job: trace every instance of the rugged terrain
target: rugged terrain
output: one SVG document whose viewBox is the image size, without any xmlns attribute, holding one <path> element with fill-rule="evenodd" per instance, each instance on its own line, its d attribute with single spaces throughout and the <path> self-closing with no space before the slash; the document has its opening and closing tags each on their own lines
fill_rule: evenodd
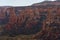
<svg viewBox="0 0 60 40">
<path fill-rule="evenodd" d="M 18 36 L 20 38 L 24 35 L 27 35 L 25 37 L 29 35 L 33 35 L 28 37 L 32 37 L 30 38 L 27 37 L 26 39 L 33 39 L 31 40 L 36 39 L 40 40 L 38 39 L 45 40 L 60 40 L 60 2 L 56 1 L 45 1 L 40 3 L 39 3 L 31 5 L 31 6 L 17 7 L 11 7 L 13 6 L 9 7 L 8 6 L 0 7 L 0 23 L 1 27 L 0 28 L 1 30 L 0 31 L 1 33 L 0 34 L 3 35 L 3 34 L 7 35 L 8 34 L 10 36 L 14 36 L 15 37 Z M 17 35 L 23 35 L 20 37 Z M 21 39 L 19 39 L 19 40 L 20 40 Z"/>
</svg>

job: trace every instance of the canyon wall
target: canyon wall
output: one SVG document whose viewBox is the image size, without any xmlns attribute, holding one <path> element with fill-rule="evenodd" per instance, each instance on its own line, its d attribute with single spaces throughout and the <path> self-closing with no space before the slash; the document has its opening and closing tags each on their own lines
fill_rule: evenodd
<svg viewBox="0 0 60 40">
<path fill-rule="evenodd" d="M 0 7 L 0 25 L 4 25 L 3 28 L 4 32 L 15 34 L 15 33 L 18 34 L 34 34 L 38 32 L 40 32 L 40 30 L 49 30 L 47 28 L 51 27 L 55 27 L 54 25 L 56 25 L 54 24 L 59 25 L 58 28 L 60 28 L 59 26 L 60 26 L 60 6 L 59 5 L 55 6 L 57 5 L 53 5 L 45 6 L 47 5 L 43 5 L 39 6 L 32 6 L 18 7 Z M 57 28 L 57 26 L 56 27 Z"/>
</svg>

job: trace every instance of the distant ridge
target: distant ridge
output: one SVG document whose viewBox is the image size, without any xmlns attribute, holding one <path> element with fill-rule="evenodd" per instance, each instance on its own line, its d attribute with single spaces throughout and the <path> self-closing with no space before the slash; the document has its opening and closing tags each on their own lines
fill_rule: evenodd
<svg viewBox="0 0 60 40">
<path fill-rule="evenodd" d="M 47 5 L 60 5 L 60 1 L 44 1 L 42 2 L 33 4 L 32 6 L 36 6 Z"/>
</svg>

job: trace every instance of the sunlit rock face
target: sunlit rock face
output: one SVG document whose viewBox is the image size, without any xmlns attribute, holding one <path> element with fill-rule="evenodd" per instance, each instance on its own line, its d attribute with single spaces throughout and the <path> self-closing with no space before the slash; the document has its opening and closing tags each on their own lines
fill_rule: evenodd
<svg viewBox="0 0 60 40">
<path fill-rule="evenodd" d="M 4 33 L 6 31 L 9 35 L 10 33 L 13 34 L 35 34 L 41 30 L 45 30 L 47 26 L 54 22 L 60 23 L 58 22 L 60 21 L 58 21 L 60 16 L 59 12 L 60 14 L 60 8 L 59 4 L 56 5 L 54 4 L 53 5 L 51 4 L 48 3 L 50 2 L 46 2 L 46 5 L 47 4 L 50 4 L 48 5 L 49 6 L 45 5 L 45 1 L 44 3 L 43 1 L 42 4 L 40 3 L 42 5 L 35 4 L 38 6 L 32 5 L 32 6 L 18 7 L 1 7 L 0 10 L 0 24 L 6 25 L 4 27 Z M 54 2 L 51 3 L 56 3 L 56 2 L 55 0 Z M 60 2 L 57 2 L 57 3 L 60 3 Z M 57 18 L 57 19 L 56 20 L 56 18 Z"/>
<path fill-rule="evenodd" d="M 43 23 L 41 22 L 46 19 L 46 16 L 45 15 L 41 15 L 41 16 L 40 18 L 40 13 L 38 12 L 38 8 L 34 7 L 36 8 L 34 8 L 30 6 L 26 7 L 11 7 L 5 8 L 7 7 L 2 7 L 0 13 L 0 25 L 5 25 L 4 28 L 4 33 L 6 30 L 7 33 L 18 34 L 34 34 L 40 31 L 42 27 Z"/>
</svg>

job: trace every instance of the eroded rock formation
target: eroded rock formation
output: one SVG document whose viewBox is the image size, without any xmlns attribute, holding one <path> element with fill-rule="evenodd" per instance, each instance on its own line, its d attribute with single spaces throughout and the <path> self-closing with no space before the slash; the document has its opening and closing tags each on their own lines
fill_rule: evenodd
<svg viewBox="0 0 60 40">
<path fill-rule="evenodd" d="M 54 4 L 49 4 L 47 3 L 47 5 L 44 5 L 44 1 L 42 5 L 39 5 L 37 4 L 38 6 L 34 6 L 34 5 L 33 6 L 26 6 L 26 7 L 2 7 L 0 8 L 0 23 L 1 25 L 6 25 L 3 27 L 4 28 L 4 32 L 6 32 L 11 35 L 11 34 L 38 34 L 33 36 L 33 38 L 38 38 L 39 39 L 39 38 L 42 38 L 45 39 L 46 38 L 46 40 L 47 40 L 48 37 L 50 38 L 51 37 L 52 40 L 53 36 L 55 36 L 55 38 L 59 36 L 60 37 L 60 32 L 59 32 L 60 31 L 60 5 L 58 3 L 60 3 L 60 2 L 57 2 L 57 5 Z M 54 31 L 56 32 L 54 33 Z M 56 34 L 58 32 L 58 34 Z M 53 40 L 55 40 L 54 38 Z M 55 2 L 52 2 L 55 3 Z M 49 5 L 47 6 L 47 5 Z M 53 30 L 53 32 L 52 31 Z M 55 30 L 56 30 L 56 31 Z M 58 31 L 57 30 L 58 30 Z M 11 33 L 11 34 L 10 34 Z"/>
</svg>

